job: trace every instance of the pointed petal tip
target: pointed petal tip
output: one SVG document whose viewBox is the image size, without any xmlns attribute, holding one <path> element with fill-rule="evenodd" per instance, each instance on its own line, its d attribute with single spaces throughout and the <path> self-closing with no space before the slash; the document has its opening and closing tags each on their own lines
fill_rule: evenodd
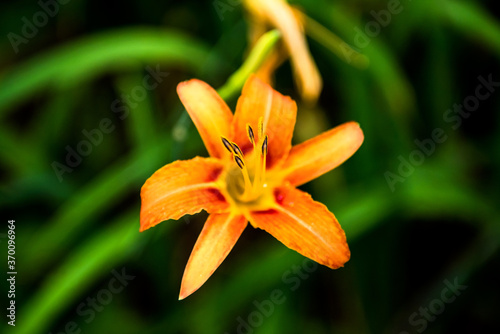
<svg viewBox="0 0 500 334">
<path fill-rule="evenodd" d="M 176 91 L 179 97 L 182 99 L 183 94 L 188 94 L 188 90 L 193 88 L 190 87 L 203 87 L 209 86 L 208 84 L 201 80 L 194 78 L 186 80 L 182 81 L 177 84 Z"/>
<path fill-rule="evenodd" d="M 349 247 L 346 241 L 342 244 L 337 246 L 341 247 L 339 248 L 345 247 L 343 251 L 339 249 L 335 257 L 328 258 L 323 260 L 324 261 L 315 261 L 322 265 L 324 265 L 333 270 L 339 269 L 344 267 L 346 263 L 350 260 L 350 252 Z"/>
<path fill-rule="evenodd" d="M 189 296 L 189 294 L 183 293 L 182 289 L 181 291 L 178 298 L 179 301 L 183 300 Z"/>
<path fill-rule="evenodd" d="M 206 280 L 202 283 L 196 282 L 191 282 L 186 278 L 186 274 L 184 274 L 184 275 L 181 282 L 181 287 L 178 301 L 183 300 L 191 295 L 195 292 L 204 284 Z"/>
<path fill-rule="evenodd" d="M 337 126 L 319 135 L 293 147 L 285 163 L 288 169 L 289 175 L 286 177 L 295 187 L 310 181 L 339 166 L 352 156 L 361 146 L 364 140 L 364 135 L 362 130 L 360 124 L 354 121 L 350 121 Z"/>
<path fill-rule="evenodd" d="M 181 289 L 180 291 L 178 301 L 183 300 L 188 297 L 196 291 L 200 287 L 195 288 L 187 289 L 183 281 L 181 284 Z"/>
<path fill-rule="evenodd" d="M 358 122 L 354 121 L 351 121 L 346 123 L 345 122 L 346 126 L 352 127 L 354 131 L 358 132 L 357 133 L 360 137 L 361 142 L 363 142 L 364 138 L 364 134 L 362 128 L 361 130 L 361 126 Z"/>
<path fill-rule="evenodd" d="M 142 219 L 140 221 L 139 232 L 142 232 L 148 229 L 150 227 L 148 226 L 147 225 Z"/>
<path fill-rule="evenodd" d="M 144 218 L 142 214 L 140 216 L 139 222 L 140 224 L 139 228 L 139 232 L 142 232 L 150 228 L 151 227 L 148 223 Z"/>
<path fill-rule="evenodd" d="M 180 95 L 182 91 L 184 86 L 188 84 L 191 79 L 189 80 L 186 80 L 178 83 L 176 89 L 177 93 Z"/>
<path fill-rule="evenodd" d="M 187 290 L 181 287 L 181 291 L 179 293 L 179 301 L 183 300 L 190 296 L 198 290 L 198 288 L 197 288 L 193 290 Z"/>
<path fill-rule="evenodd" d="M 224 213 L 220 214 L 211 214 L 205 224 L 192 251 L 184 272 L 181 282 L 181 288 L 179 296 L 180 301 L 198 290 L 209 278 L 215 271 L 223 261 L 231 250 L 245 228 L 247 224 L 246 218 L 241 215 L 234 215 L 230 213 Z"/>
<path fill-rule="evenodd" d="M 204 84 L 205 83 L 200 80 L 195 78 L 191 78 L 193 79 L 189 79 L 179 82 L 177 86 L 177 91 L 182 90 L 184 86 L 188 85 L 192 83 L 200 83 Z"/>
<path fill-rule="evenodd" d="M 341 135 L 344 140 L 351 138 L 350 143 L 354 151 L 352 154 L 354 154 L 364 141 L 364 134 L 360 124 L 355 121 L 350 121 L 337 126 L 337 127 L 331 129 L 341 134 Z"/>
<path fill-rule="evenodd" d="M 344 257 L 340 256 L 336 260 L 334 264 L 328 266 L 330 267 L 330 268 L 335 270 L 336 269 L 343 268 L 345 265 L 350 259 L 350 251 L 348 247 L 347 242 L 345 245 L 347 249 L 345 253 L 344 254 L 343 253 Z"/>
</svg>

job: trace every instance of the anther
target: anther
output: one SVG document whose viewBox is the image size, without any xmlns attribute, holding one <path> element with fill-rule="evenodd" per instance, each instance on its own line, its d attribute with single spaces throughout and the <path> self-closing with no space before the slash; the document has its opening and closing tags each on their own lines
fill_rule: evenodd
<svg viewBox="0 0 500 334">
<path fill-rule="evenodd" d="M 264 128 L 263 130 L 263 117 L 260 117 L 258 123 L 258 129 L 259 137 L 259 141 L 262 140 Z"/>
<path fill-rule="evenodd" d="M 242 168 L 243 170 L 244 166 L 245 166 L 243 161 L 239 156 L 235 155 L 234 158 L 235 161 L 241 170 Z"/>
<path fill-rule="evenodd" d="M 250 141 L 254 146 L 255 142 L 254 133 L 252 128 L 248 123 L 247 125 L 247 133 Z"/>
<path fill-rule="evenodd" d="M 243 157 L 243 154 L 241 150 L 237 144 L 236 143 L 232 143 L 233 150 L 235 154 L 241 156 L 239 157 Z"/>
<path fill-rule="evenodd" d="M 222 142 L 225 147 L 230 153 L 234 153 L 233 146 L 231 144 L 226 138 L 222 137 L 221 138 Z"/>
<path fill-rule="evenodd" d="M 268 149 L 268 137 L 266 134 L 264 141 L 262 145 L 262 155 L 267 155 Z"/>
</svg>

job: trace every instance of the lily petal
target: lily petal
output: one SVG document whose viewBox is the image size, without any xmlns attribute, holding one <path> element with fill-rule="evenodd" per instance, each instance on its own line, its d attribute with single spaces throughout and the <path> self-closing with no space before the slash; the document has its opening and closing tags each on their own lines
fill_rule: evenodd
<svg viewBox="0 0 500 334">
<path fill-rule="evenodd" d="M 244 4 L 251 14 L 261 21 L 267 22 L 272 26 L 278 28 L 282 34 L 285 46 L 290 54 L 292 66 L 295 76 L 295 80 L 302 96 L 306 101 L 315 102 L 320 94 L 322 87 L 322 79 L 307 46 L 307 42 L 302 28 L 301 23 L 295 15 L 293 10 L 287 2 L 283 0 L 245 0 Z"/>
<path fill-rule="evenodd" d="M 283 173 L 287 175 L 285 179 L 293 185 L 298 186 L 318 177 L 323 174 L 335 168 L 341 164 L 354 154 L 361 145 L 364 139 L 363 133 L 357 122 L 347 122 L 302 143 L 293 147 L 284 164 L 284 169 Z"/>
<path fill-rule="evenodd" d="M 191 80 L 179 83 L 177 87 L 177 91 L 180 99 L 189 114 L 199 133 L 211 157 L 221 158 L 227 155 L 227 152 L 221 143 L 221 136 L 227 137 L 230 132 L 230 127 L 233 118 L 233 114 L 227 105 L 212 87 L 200 80 L 196 79 Z"/>
<path fill-rule="evenodd" d="M 190 295 L 205 283 L 226 257 L 233 247 L 247 225 L 247 219 L 241 215 L 232 215 L 230 212 L 225 214 L 211 214 L 205 224 L 201 233 L 198 238 L 188 261 L 182 280 L 179 301 Z"/>
<path fill-rule="evenodd" d="M 273 89 L 254 75 L 252 75 L 247 81 L 244 86 L 240 97 L 238 101 L 232 127 L 232 138 L 240 147 L 244 153 L 250 150 L 253 147 L 248 138 L 246 131 L 246 125 L 249 124 L 256 130 L 258 126 L 259 119 L 263 117 L 263 131 L 268 137 L 268 145 L 267 164 L 268 168 L 276 164 L 287 156 L 291 148 L 291 140 L 296 119 L 297 108 L 296 104 L 290 97 L 282 95 Z"/>
<path fill-rule="evenodd" d="M 276 204 L 274 210 L 250 212 L 250 220 L 253 225 L 268 232 L 288 247 L 313 260 L 334 269 L 340 267 L 349 260 L 350 254 L 345 235 L 336 218 L 323 204 L 312 200 L 309 194 L 289 186 L 284 186 L 275 189 Z"/>
<path fill-rule="evenodd" d="M 163 167 L 157 171 L 146 181 L 141 190 L 141 199 L 140 228 L 141 232 L 165 220 L 172 219 L 178 219 L 186 214 L 193 214 L 199 212 L 203 209 L 209 212 L 221 212 L 228 209 L 229 205 L 217 187 L 215 183 L 223 168 L 222 164 L 217 159 L 197 157 L 187 161 L 176 161 Z"/>
</svg>

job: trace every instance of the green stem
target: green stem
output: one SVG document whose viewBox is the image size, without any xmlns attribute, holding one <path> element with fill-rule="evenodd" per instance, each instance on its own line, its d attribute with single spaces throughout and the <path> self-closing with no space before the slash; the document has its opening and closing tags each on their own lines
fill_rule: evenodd
<svg viewBox="0 0 500 334">
<path fill-rule="evenodd" d="M 266 59 L 282 35 L 278 30 L 272 30 L 261 36 L 241 67 L 231 75 L 224 85 L 217 90 L 220 96 L 225 100 L 230 99 L 240 92 L 245 82 L 252 72 L 256 72 Z"/>
</svg>

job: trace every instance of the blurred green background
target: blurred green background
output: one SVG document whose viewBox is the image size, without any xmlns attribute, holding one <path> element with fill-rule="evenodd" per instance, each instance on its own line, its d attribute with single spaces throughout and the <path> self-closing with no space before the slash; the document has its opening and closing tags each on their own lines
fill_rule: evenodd
<svg viewBox="0 0 500 334">
<path fill-rule="evenodd" d="M 307 42 L 325 83 L 317 106 L 301 104 L 288 60 L 276 72 L 275 89 L 298 100 L 299 110 L 295 139 L 297 143 L 348 120 L 359 121 L 366 137 L 361 149 L 341 167 L 301 187 L 335 213 L 346 233 L 352 255 L 345 267 L 336 271 L 313 265 L 263 231 L 248 227 L 226 260 L 202 288 L 185 300 L 177 301 L 184 266 L 206 218 L 206 213 L 166 222 L 139 234 L 140 187 L 155 170 L 172 161 L 208 154 L 174 90 L 178 82 L 194 77 L 226 89 L 225 100 L 234 108 L 239 86 L 223 85 L 243 64 L 250 50 L 247 40 L 248 15 L 240 1 L 92 1 L 20 1 L 2 1 L 0 8 L 0 164 L 1 250 L 6 269 L 8 219 L 16 220 L 16 327 L 10 327 L 4 314 L 1 333 L 418 333 L 499 332 L 500 188 L 500 25 L 493 1 L 367 0 L 299 0 L 291 2 L 330 32 L 312 31 Z M 331 52 L 335 34 L 370 60 L 367 68 L 357 68 Z M 2 308 L 6 313 L 8 286 L 4 277 L 1 284 Z M 155 73 L 156 86 L 143 90 L 145 76 Z M 399 10 L 388 18 L 379 15 L 399 4 Z M 84 152 L 78 160 L 70 150 Z"/>
</svg>

